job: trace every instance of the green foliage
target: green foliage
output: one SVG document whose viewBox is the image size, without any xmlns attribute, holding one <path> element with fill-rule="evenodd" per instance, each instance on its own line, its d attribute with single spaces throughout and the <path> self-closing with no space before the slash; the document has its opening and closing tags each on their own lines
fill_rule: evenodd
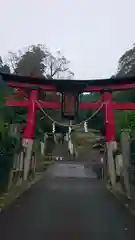
<svg viewBox="0 0 135 240">
<path fill-rule="evenodd" d="M 115 120 L 116 134 L 116 139 L 119 143 L 120 140 L 120 136 L 121 130 L 122 129 L 128 128 L 127 115 L 126 111 L 116 111 L 114 112 Z"/>
<path fill-rule="evenodd" d="M 47 55 L 47 53 L 40 47 L 42 46 L 38 45 L 36 46 L 30 46 L 26 52 L 22 53 L 19 58 L 16 58 L 16 66 L 14 70 L 16 74 L 19 74 L 27 76 L 42 76 L 45 70 L 44 58 L 45 59 Z M 12 55 L 13 57 L 13 52 Z M 15 53 L 14 54 L 15 56 Z"/>
<path fill-rule="evenodd" d="M 118 63 L 118 68 L 117 73 L 115 77 L 128 76 L 135 76 L 135 44 L 134 46 L 123 54 Z M 123 128 L 130 128 L 132 136 L 135 136 L 135 111 L 119 111 L 121 112 L 117 112 L 115 116 L 117 117 L 115 119 L 116 123 L 117 135 L 119 139 L 120 133 L 120 129 Z M 135 102 L 135 89 L 131 89 L 126 91 L 115 93 L 113 97 L 113 98 L 115 101 L 124 102 Z"/>
<path fill-rule="evenodd" d="M 5 97 L 11 94 L 11 90 L 1 81 L 0 82 L 0 191 L 5 189 L 8 183 L 8 181 L 10 169 L 12 166 L 14 154 L 20 149 L 20 140 L 16 137 L 11 137 L 9 134 L 9 132 L 10 122 L 13 116 L 13 114 L 12 110 L 6 107 L 5 104 Z M 9 72 L 9 70 L 8 66 L 3 64 L 1 57 L 0 59 L 0 71 L 7 72 Z"/>
<path fill-rule="evenodd" d="M 117 77 L 118 76 L 134 76 L 135 74 L 135 45 L 133 45 L 133 47 L 124 53 L 119 60 L 118 65 Z"/>
<path fill-rule="evenodd" d="M 12 168 L 13 160 L 15 153 L 19 152 L 21 146 L 20 139 L 17 138 L 9 135 L 9 127 L 5 122 L 1 120 L 0 123 L 0 191 L 4 191 L 6 189 L 8 182 L 10 170 Z"/>
<path fill-rule="evenodd" d="M 115 92 L 113 95 L 113 101 L 120 102 L 135 102 L 135 90 L 134 89 L 130 89 L 128 90 L 119 92 Z"/>
</svg>

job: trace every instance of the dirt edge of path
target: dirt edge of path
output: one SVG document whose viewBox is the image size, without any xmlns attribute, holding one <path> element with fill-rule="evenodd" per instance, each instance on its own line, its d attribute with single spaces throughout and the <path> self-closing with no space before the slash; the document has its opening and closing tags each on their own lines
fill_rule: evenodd
<svg viewBox="0 0 135 240">
<path fill-rule="evenodd" d="M 12 187 L 12 188 L 9 192 L 5 193 L 4 194 L 0 196 L 0 213 L 2 212 L 11 205 L 13 204 L 16 199 L 17 199 L 25 192 L 29 189 L 35 184 L 39 181 L 44 177 L 45 172 L 41 172 L 43 173 L 36 173 L 35 178 L 33 180 L 29 181 L 25 181 L 19 186 Z"/>
<path fill-rule="evenodd" d="M 113 190 L 110 186 L 110 185 L 107 184 L 106 187 L 109 192 L 114 195 L 115 198 L 117 198 L 117 200 L 121 202 L 125 207 L 126 208 L 127 208 L 130 213 L 135 216 L 135 203 L 132 199 L 128 199 L 128 198 L 118 191 Z"/>
</svg>

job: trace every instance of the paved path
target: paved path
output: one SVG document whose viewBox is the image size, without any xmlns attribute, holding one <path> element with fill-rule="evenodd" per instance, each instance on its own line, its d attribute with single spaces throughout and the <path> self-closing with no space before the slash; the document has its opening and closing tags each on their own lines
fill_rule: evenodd
<svg viewBox="0 0 135 240">
<path fill-rule="evenodd" d="M 81 164 L 78 165 L 65 163 L 57 163 L 50 167 L 45 175 L 45 178 L 34 186 L 19 199 L 18 199 L 14 205 L 0 215 L 0 239 L 5 240 L 53 240 L 102 240 L 100 239 L 109 240 L 131 240 L 135 239 L 135 218 L 131 216 L 127 209 L 122 206 L 108 191 L 104 189 L 102 182 L 98 181 L 91 169 L 87 169 Z"/>
</svg>

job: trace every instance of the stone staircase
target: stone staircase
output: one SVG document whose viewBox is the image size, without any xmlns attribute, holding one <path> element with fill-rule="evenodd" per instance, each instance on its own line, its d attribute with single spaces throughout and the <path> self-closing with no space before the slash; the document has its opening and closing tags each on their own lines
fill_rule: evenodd
<svg viewBox="0 0 135 240">
<path fill-rule="evenodd" d="M 53 151 L 52 155 L 56 157 L 59 156 L 59 157 L 63 157 L 65 161 L 66 160 L 67 161 L 68 160 L 72 160 L 72 158 L 69 154 L 68 149 L 68 142 L 64 141 L 64 143 L 63 144 L 59 143 L 61 144 L 56 144 L 55 149 Z"/>
</svg>

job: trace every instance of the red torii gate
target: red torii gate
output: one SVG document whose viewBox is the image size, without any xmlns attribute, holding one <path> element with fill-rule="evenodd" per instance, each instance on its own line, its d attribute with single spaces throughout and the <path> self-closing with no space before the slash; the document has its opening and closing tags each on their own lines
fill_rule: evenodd
<svg viewBox="0 0 135 240">
<path fill-rule="evenodd" d="M 103 103 L 105 129 L 106 135 L 106 142 L 116 141 L 115 126 L 115 122 L 114 117 L 113 110 L 135 110 L 135 103 L 117 103 L 112 101 L 112 91 L 120 91 L 135 88 L 135 77 L 117 78 L 116 80 L 115 78 L 96 80 L 60 80 L 48 79 L 35 77 L 17 76 L 19 75 L 0 73 L 4 81 L 7 82 L 9 87 L 23 89 L 29 88 L 30 90 L 29 100 L 20 101 L 8 99 L 6 101 L 6 105 L 13 107 L 23 107 L 27 108 L 26 127 L 24 131 L 24 139 L 33 139 L 35 134 L 36 114 L 38 107 L 37 101 L 42 108 L 55 109 L 59 109 L 63 108 L 64 104 L 59 101 L 51 102 L 44 101 L 44 102 L 39 99 L 39 91 L 52 92 L 58 92 L 62 93 L 64 97 L 63 99 L 69 100 L 70 108 L 72 108 L 71 112 L 78 110 L 95 109 L 100 108 Z M 76 102 L 78 102 L 78 98 L 79 94 L 84 92 L 101 92 L 102 96 L 101 100 L 97 102 L 79 103 L 76 109 Z M 71 96 L 75 97 L 71 103 Z M 63 111 L 67 111 L 64 108 Z"/>
</svg>

